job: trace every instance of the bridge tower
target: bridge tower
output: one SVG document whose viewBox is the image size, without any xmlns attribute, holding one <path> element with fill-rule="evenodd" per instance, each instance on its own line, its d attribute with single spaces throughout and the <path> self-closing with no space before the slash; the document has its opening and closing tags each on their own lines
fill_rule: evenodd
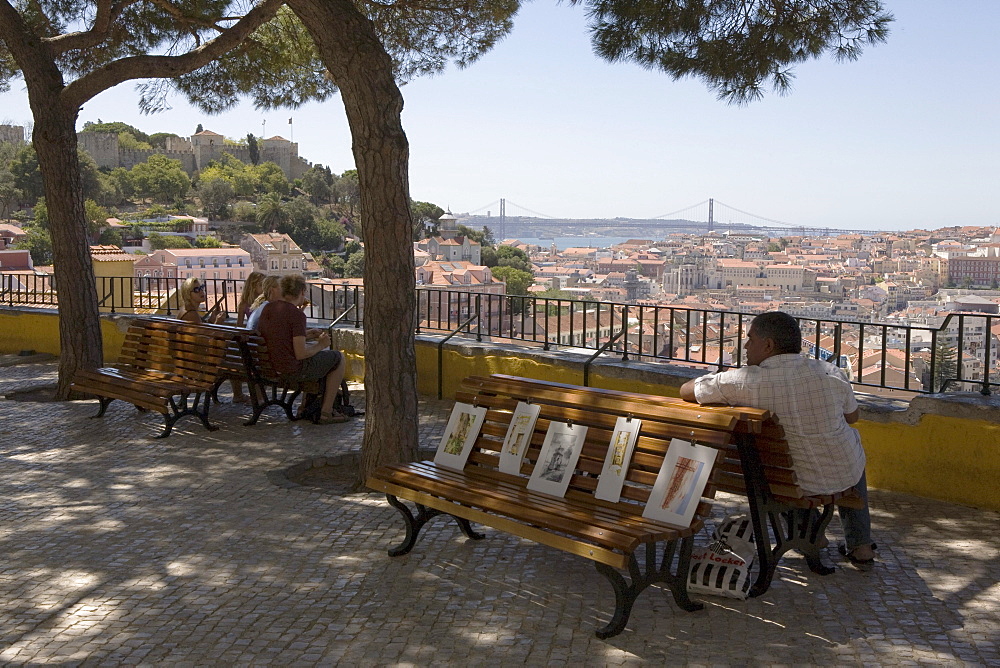
<svg viewBox="0 0 1000 668">
<path fill-rule="evenodd" d="M 499 242 L 507 238 L 506 231 L 506 203 L 504 198 L 500 198 L 499 203 L 499 222 L 497 232 L 496 241 Z"/>
<path fill-rule="evenodd" d="M 711 232 L 714 230 L 714 198 L 710 198 L 708 202 L 709 203 L 708 214 L 708 231 Z"/>
</svg>

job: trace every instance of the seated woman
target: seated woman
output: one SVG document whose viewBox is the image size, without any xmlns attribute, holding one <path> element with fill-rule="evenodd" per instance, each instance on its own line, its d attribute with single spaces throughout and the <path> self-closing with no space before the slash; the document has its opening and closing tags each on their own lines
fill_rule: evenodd
<svg viewBox="0 0 1000 668">
<path fill-rule="evenodd" d="M 197 324 L 207 322 L 215 324 L 225 320 L 226 312 L 218 311 L 214 308 L 205 314 L 201 310 L 202 306 L 207 302 L 206 285 L 201 279 L 192 276 L 186 279 L 179 290 L 183 309 L 176 314 L 178 319 Z"/>
<path fill-rule="evenodd" d="M 324 380 L 324 391 L 320 417 L 320 424 L 345 422 L 348 418 L 333 408 L 345 370 L 343 353 L 327 349 L 330 342 L 329 334 L 323 330 L 312 343 L 307 343 L 306 316 L 299 307 L 305 301 L 306 283 L 302 275 L 290 275 L 280 278 L 280 299 L 270 302 L 262 310 L 257 329 L 264 338 L 275 369 L 288 380 L 302 382 Z"/>
<path fill-rule="evenodd" d="M 252 304 L 251 311 L 245 325 L 247 329 L 256 330 L 259 320 L 264 308 L 269 302 L 278 300 L 281 296 L 280 285 L 279 286 L 280 276 L 268 275 L 262 281 L 259 294 Z"/>
<path fill-rule="evenodd" d="M 243 289 L 237 307 L 237 316 L 236 327 L 243 327 L 251 313 L 253 302 L 262 294 L 262 284 L 266 274 L 258 271 L 252 271 L 244 282 Z M 248 399 L 243 390 L 243 383 L 238 379 L 232 378 L 230 382 L 233 393 L 233 403 L 248 403 Z"/>
</svg>

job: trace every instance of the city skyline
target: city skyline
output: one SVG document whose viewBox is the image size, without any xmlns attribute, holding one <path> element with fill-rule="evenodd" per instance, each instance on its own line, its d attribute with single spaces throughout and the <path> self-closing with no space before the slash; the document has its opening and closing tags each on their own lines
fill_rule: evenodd
<svg viewBox="0 0 1000 668">
<path fill-rule="evenodd" d="M 563 218 L 654 218 L 713 197 L 762 217 L 795 225 L 857 229 L 904 229 L 997 224 L 995 187 L 1000 136 L 994 122 L 1000 96 L 976 74 L 1000 62 L 988 48 L 1000 6 L 977 3 L 892 2 L 885 3 L 896 17 L 888 43 L 867 49 L 858 62 L 836 63 L 829 58 L 796 66 L 793 93 L 783 97 L 768 92 L 762 100 L 744 107 L 726 106 L 698 80 L 677 80 L 627 64 L 606 64 L 591 53 L 582 8 L 535 3 L 522 7 L 511 35 L 471 67 L 412 82 L 401 88 L 406 102 L 402 119 L 411 144 L 411 195 L 457 212 L 482 213 L 502 196 L 523 209 Z M 81 111 L 79 127 L 86 121 L 125 121 L 149 133 L 164 131 L 189 136 L 198 124 L 230 137 L 279 135 L 299 143 L 299 155 L 339 172 L 353 168 L 350 137 L 340 99 L 308 104 L 297 110 L 258 111 L 246 104 L 218 117 L 202 114 L 174 95 L 172 110 L 151 116 L 139 114 L 132 84 L 125 84 L 90 101 Z M 10 92 L 0 95 L 0 122 L 31 122 L 23 85 L 16 81 Z"/>
</svg>

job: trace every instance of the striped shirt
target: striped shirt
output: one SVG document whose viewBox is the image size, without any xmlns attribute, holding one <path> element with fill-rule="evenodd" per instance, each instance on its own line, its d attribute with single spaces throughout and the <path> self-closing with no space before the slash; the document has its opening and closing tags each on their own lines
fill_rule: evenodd
<svg viewBox="0 0 1000 668">
<path fill-rule="evenodd" d="M 802 489 L 814 494 L 827 494 L 842 491 L 853 486 L 860 480 L 866 461 L 859 433 L 846 422 L 844 416 L 855 411 L 858 406 L 852 387 L 844 378 L 840 369 L 829 363 L 795 354 L 782 354 L 769 357 L 759 364 L 707 375 L 697 379 L 694 386 L 696 399 L 700 404 L 717 403 L 767 409 L 777 416 L 784 430 L 793 460 L 798 483 Z"/>
</svg>

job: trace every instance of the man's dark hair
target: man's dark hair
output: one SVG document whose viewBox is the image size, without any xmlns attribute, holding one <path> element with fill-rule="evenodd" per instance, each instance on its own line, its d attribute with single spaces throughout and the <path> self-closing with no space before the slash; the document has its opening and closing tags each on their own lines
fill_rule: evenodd
<svg viewBox="0 0 1000 668">
<path fill-rule="evenodd" d="M 777 350 L 777 354 L 794 353 L 801 353 L 802 334 L 797 321 L 787 313 L 776 311 L 762 314 L 755 317 L 751 324 L 758 337 L 774 340 Z"/>
</svg>

